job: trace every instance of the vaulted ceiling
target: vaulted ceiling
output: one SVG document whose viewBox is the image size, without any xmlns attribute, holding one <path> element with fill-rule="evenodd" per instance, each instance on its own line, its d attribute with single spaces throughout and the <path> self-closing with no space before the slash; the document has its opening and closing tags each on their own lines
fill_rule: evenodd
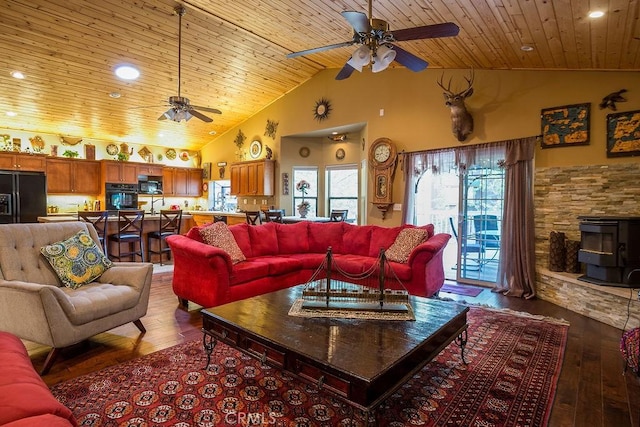
<svg viewBox="0 0 640 427">
<path fill-rule="evenodd" d="M 288 53 L 351 40 L 354 31 L 340 13 L 347 10 L 367 12 L 366 0 L 191 0 L 180 2 L 170 0 L 2 0 L 0 14 L 0 128 L 4 128 L 125 142 L 197 148 L 238 124 L 325 68 L 341 68 L 357 46 L 343 47 L 287 60 Z M 392 30 L 454 21 L 461 28 L 457 37 L 397 42 L 400 47 L 429 62 L 431 68 L 602 70 L 640 70 L 640 0 L 373 0 L 373 17 L 387 21 Z M 205 113 L 215 120 L 208 124 L 193 117 L 188 123 L 156 120 L 167 108 L 167 98 L 178 94 L 178 18 L 173 9 L 180 3 L 187 9 L 182 21 L 181 95 L 190 99 L 192 104 L 220 109 L 221 115 Z M 129 83 L 114 76 L 114 68 L 121 63 L 133 64 L 141 70 L 140 78 Z M 588 12 L 596 9 L 606 13 L 601 19 L 588 19 Z M 12 79 L 10 72 L 17 70 L 25 74 L 25 80 Z M 12 118 L 4 114 L 9 110 L 18 114 Z M 532 51 L 523 51 L 521 46 L 532 46 Z"/>
</svg>

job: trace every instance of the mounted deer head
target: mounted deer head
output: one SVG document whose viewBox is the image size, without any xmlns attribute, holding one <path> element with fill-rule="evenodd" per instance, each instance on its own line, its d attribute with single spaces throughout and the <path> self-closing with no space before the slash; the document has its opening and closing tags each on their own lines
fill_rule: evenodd
<svg viewBox="0 0 640 427">
<path fill-rule="evenodd" d="M 443 85 L 444 72 L 437 83 L 445 92 L 443 93 L 445 101 L 445 105 L 450 108 L 451 115 L 452 129 L 453 133 L 460 142 L 464 142 L 468 136 L 473 132 L 473 118 L 468 111 L 464 102 L 466 98 L 470 97 L 473 93 L 473 85 L 474 75 L 473 70 L 471 70 L 469 78 L 465 77 L 467 84 L 467 88 L 458 93 L 454 93 L 450 90 L 451 84 L 451 77 L 446 88 Z"/>
</svg>

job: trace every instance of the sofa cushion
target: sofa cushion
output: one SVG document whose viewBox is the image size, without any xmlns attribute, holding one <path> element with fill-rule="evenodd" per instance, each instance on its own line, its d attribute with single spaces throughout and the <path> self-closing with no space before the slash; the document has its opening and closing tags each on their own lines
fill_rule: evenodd
<svg viewBox="0 0 640 427">
<path fill-rule="evenodd" d="M 336 222 L 320 223 L 310 222 L 308 225 L 309 235 L 308 233 L 309 249 L 310 252 L 319 253 L 325 253 L 330 246 L 334 253 L 343 253 L 343 238 L 344 230 L 343 226 L 348 223 L 342 222 Z"/>
<path fill-rule="evenodd" d="M 229 229 L 226 223 L 220 221 L 212 223 L 201 228 L 199 231 L 204 243 L 220 248 L 229 254 L 233 263 L 235 264 L 245 260 L 246 258 L 236 242 L 235 238 Z"/>
<path fill-rule="evenodd" d="M 83 285 L 91 282 L 102 275 L 105 271 L 111 267 L 112 263 L 104 254 L 100 248 L 86 231 L 80 231 L 66 240 L 47 245 L 41 248 L 41 252 L 51 265 L 61 281 L 66 286 L 72 289 L 76 289 Z"/>
<path fill-rule="evenodd" d="M 279 256 L 264 256 L 255 259 L 258 261 L 268 263 L 269 268 L 268 273 L 271 276 L 275 276 L 297 271 L 302 269 L 303 265 L 302 261 L 291 257 Z"/>
<path fill-rule="evenodd" d="M 269 268 L 268 263 L 262 261 L 258 258 L 253 259 L 249 258 L 244 262 L 234 265 L 230 278 L 230 285 L 233 286 L 242 284 L 246 282 L 262 278 L 268 276 Z"/>
<path fill-rule="evenodd" d="M 293 224 L 277 224 L 276 229 L 279 251 L 280 254 L 290 254 L 305 253 L 309 252 L 308 229 L 309 221 L 303 221 Z"/>
<path fill-rule="evenodd" d="M 251 226 L 246 223 L 243 223 L 230 226 L 229 229 L 233 235 L 238 245 L 247 258 L 253 257 L 251 243 L 248 230 Z"/>
<path fill-rule="evenodd" d="M 314 270 L 318 268 L 324 261 L 327 255 L 323 253 L 306 253 L 304 254 L 291 254 L 286 256 L 297 260 L 302 263 L 302 268 L 306 270 Z"/>
<path fill-rule="evenodd" d="M 387 260 L 406 264 L 413 249 L 425 240 L 427 236 L 427 231 L 420 228 L 404 228 L 399 233 L 394 242 L 385 253 Z"/>
<path fill-rule="evenodd" d="M 391 246 L 402 229 L 402 227 L 373 227 L 373 229 L 370 242 L 368 255 L 372 257 L 378 257 L 381 247 L 386 250 Z"/>
<path fill-rule="evenodd" d="M 347 254 L 362 255 L 369 256 L 370 248 L 371 235 L 375 226 L 371 225 L 357 226 L 359 225 L 345 224 L 344 229 L 342 253 Z"/>
<path fill-rule="evenodd" d="M 276 230 L 278 223 L 270 222 L 262 225 L 252 226 L 248 226 L 248 233 L 252 251 L 252 256 L 254 257 L 270 255 L 277 255 L 279 252 L 278 238 Z"/>
<path fill-rule="evenodd" d="M 34 369 L 25 347 L 21 340 L 13 334 L 0 331 L 0 387 L 0 425 L 11 423 L 18 423 L 22 420 L 29 420 L 21 425 L 41 426 L 60 425 L 77 425 L 70 410 L 56 400 L 42 379 Z"/>
</svg>

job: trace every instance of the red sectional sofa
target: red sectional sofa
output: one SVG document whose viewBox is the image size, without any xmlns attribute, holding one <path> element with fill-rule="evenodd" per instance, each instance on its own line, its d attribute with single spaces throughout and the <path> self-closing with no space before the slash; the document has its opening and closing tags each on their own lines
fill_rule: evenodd
<svg viewBox="0 0 640 427">
<path fill-rule="evenodd" d="M 71 411 L 55 399 L 46 385 L 33 367 L 25 346 L 19 338 L 9 333 L 0 331 L 0 425 L 15 427 L 31 427 L 36 426 L 61 427 L 78 426 Z"/>
<path fill-rule="evenodd" d="M 294 224 L 267 223 L 255 226 L 240 224 L 228 227 L 247 260 L 234 264 L 225 250 L 204 243 L 199 231 L 204 226 L 194 227 L 185 235 L 173 235 L 166 238 L 174 257 L 173 290 L 185 308 L 190 301 L 205 307 L 210 307 L 301 284 L 307 281 L 324 260 L 328 247 L 332 248 L 335 263 L 350 274 L 361 273 L 376 263 L 380 248 L 389 249 L 403 228 L 415 226 L 385 227 L 369 225 L 360 226 L 342 222 L 318 223 L 304 221 Z M 434 234 L 433 224 L 421 227 L 427 231 L 428 239 L 413 249 L 407 263 L 390 262 L 394 275 L 387 271 L 389 283 L 397 282 L 394 274 L 411 295 L 430 297 L 438 293 L 444 282 L 442 255 L 450 234 Z"/>
</svg>

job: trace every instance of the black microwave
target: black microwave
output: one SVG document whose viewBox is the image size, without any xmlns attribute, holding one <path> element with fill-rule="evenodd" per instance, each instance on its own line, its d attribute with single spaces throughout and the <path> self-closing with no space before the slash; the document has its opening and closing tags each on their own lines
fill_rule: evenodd
<svg viewBox="0 0 640 427">
<path fill-rule="evenodd" d="M 144 181 L 139 181 L 138 188 L 139 194 L 162 194 L 162 180 L 148 180 Z"/>
</svg>

